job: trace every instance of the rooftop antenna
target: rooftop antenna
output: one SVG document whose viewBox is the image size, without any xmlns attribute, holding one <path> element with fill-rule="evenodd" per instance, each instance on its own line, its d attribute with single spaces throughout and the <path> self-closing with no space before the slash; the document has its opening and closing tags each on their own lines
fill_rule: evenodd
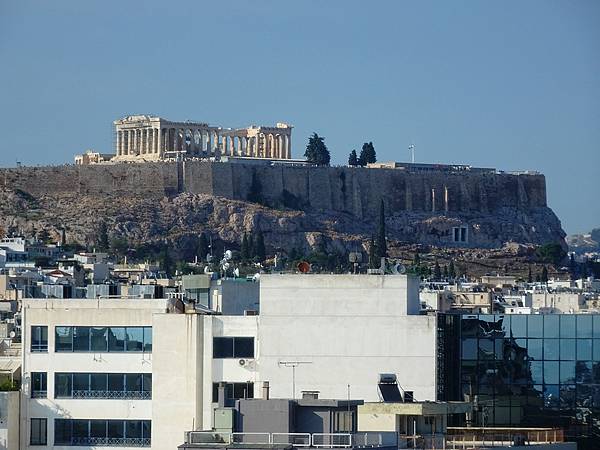
<svg viewBox="0 0 600 450">
<path fill-rule="evenodd" d="M 281 368 L 281 366 L 286 367 L 291 367 L 292 369 L 292 378 L 293 400 L 297 399 L 296 398 L 295 393 L 295 373 L 296 367 L 297 367 L 302 364 L 312 364 L 312 361 L 294 361 L 291 360 L 287 361 L 279 361 L 278 364 Z"/>
<path fill-rule="evenodd" d="M 415 162 L 415 146 L 414 144 L 410 144 L 408 147 L 408 148 L 411 153 L 411 161 L 413 165 Z"/>
</svg>

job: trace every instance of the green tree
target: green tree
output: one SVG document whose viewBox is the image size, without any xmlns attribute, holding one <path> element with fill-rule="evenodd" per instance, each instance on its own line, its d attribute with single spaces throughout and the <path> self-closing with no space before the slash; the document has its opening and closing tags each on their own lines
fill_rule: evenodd
<svg viewBox="0 0 600 450">
<path fill-rule="evenodd" d="M 109 239 L 107 225 L 104 220 L 100 222 L 97 233 L 96 245 L 99 251 L 109 251 Z"/>
<path fill-rule="evenodd" d="M 442 276 L 441 271 L 441 269 L 438 262 L 436 260 L 434 267 L 434 280 L 439 282 Z"/>
<path fill-rule="evenodd" d="M 66 241 L 66 229 L 63 227 L 61 230 L 61 246 L 65 246 L 67 242 Z"/>
<path fill-rule="evenodd" d="M 175 265 L 169 251 L 168 246 L 165 245 L 160 252 L 158 258 L 159 264 L 161 268 L 165 271 L 168 276 L 174 276 Z"/>
<path fill-rule="evenodd" d="M 547 263 L 551 263 L 555 265 L 559 264 L 564 258 L 566 254 L 561 245 L 557 243 L 549 243 L 541 246 L 536 249 L 536 254 L 542 261 Z"/>
<path fill-rule="evenodd" d="M 348 165 L 351 166 L 358 166 L 359 164 L 356 150 L 354 148 L 350 153 L 348 160 Z"/>
<path fill-rule="evenodd" d="M 207 238 L 204 232 L 203 232 L 199 234 L 198 243 L 198 247 L 197 254 L 200 260 L 204 261 L 205 260 L 208 253 L 210 252 L 209 245 Z"/>
<path fill-rule="evenodd" d="M 250 187 L 247 196 L 247 200 L 254 203 L 262 204 L 263 202 L 262 189 L 262 185 L 255 171 L 252 174 L 252 179 Z"/>
<path fill-rule="evenodd" d="M 370 163 L 376 163 L 376 153 L 372 142 L 368 143 L 364 143 L 361 150 L 359 158 L 358 157 L 358 162 L 360 166 L 365 166 Z"/>
<path fill-rule="evenodd" d="M 451 279 L 455 279 L 456 277 L 456 272 L 453 260 L 451 260 L 449 266 L 448 273 L 449 271 L 449 278 Z"/>
<path fill-rule="evenodd" d="M 114 253 L 118 255 L 124 255 L 126 254 L 129 247 L 129 246 L 128 242 L 126 238 L 122 238 L 114 237 L 110 242 L 110 250 Z"/>
<path fill-rule="evenodd" d="M 254 258 L 259 262 L 264 262 L 266 258 L 266 251 L 264 241 L 264 237 L 262 231 L 259 230 L 256 235 L 254 246 Z"/>
<path fill-rule="evenodd" d="M 449 266 L 445 265 L 443 271 L 443 276 L 444 280 L 447 280 L 449 276 L 448 273 L 448 267 Z"/>
<path fill-rule="evenodd" d="M 370 268 L 374 268 L 379 267 L 379 263 L 376 259 L 376 252 L 374 236 L 372 235 L 370 240 L 369 247 L 369 266 Z"/>
<path fill-rule="evenodd" d="M 571 253 L 569 259 L 569 268 L 570 276 L 571 280 L 576 280 L 577 278 L 577 264 L 575 260 L 574 253 Z"/>
<path fill-rule="evenodd" d="M 527 281 L 528 283 L 532 283 L 533 281 L 533 279 L 531 267 L 530 265 L 528 268 L 528 276 Z"/>
<path fill-rule="evenodd" d="M 43 243 L 45 244 L 49 242 L 50 241 L 50 237 L 48 232 L 46 228 L 43 228 L 37 235 L 37 239 Z"/>
<path fill-rule="evenodd" d="M 246 260 L 250 259 L 250 255 L 248 243 L 248 237 L 246 232 L 244 232 L 242 239 L 240 251 L 240 256 L 242 260 Z"/>
<path fill-rule="evenodd" d="M 317 133 L 313 133 L 313 134 L 309 139 L 304 156 L 305 156 L 308 162 L 321 166 L 330 166 L 330 154 L 328 149 L 324 142 L 324 138 L 318 135 Z"/>
<path fill-rule="evenodd" d="M 548 281 L 548 271 L 546 266 L 544 266 L 542 270 L 541 280 L 543 283 L 547 283 Z"/>
<path fill-rule="evenodd" d="M 420 259 L 420 255 L 418 249 L 417 249 L 414 255 L 413 260 L 413 266 L 420 266 L 421 261 Z"/>
<path fill-rule="evenodd" d="M 376 242 L 375 244 L 376 256 L 378 260 L 383 257 L 387 257 L 388 253 L 387 252 L 386 231 L 385 222 L 385 209 L 383 199 L 380 202 L 380 211 Z"/>
</svg>

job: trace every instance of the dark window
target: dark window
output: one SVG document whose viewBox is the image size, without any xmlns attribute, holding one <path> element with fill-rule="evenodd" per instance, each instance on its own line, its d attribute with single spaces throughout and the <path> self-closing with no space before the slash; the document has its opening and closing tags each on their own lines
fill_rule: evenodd
<svg viewBox="0 0 600 450">
<path fill-rule="evenodd" d="M 73 327 L 73 351 L 77 351 L 88 352 L 90 349 L 90 327 Z"/>
<path fill-rule="evenodd" d="M 55 398 L 72 398 L 72 374 L 68 373 L 55 373 Z"/>
<path fill-rule="evenodd" d="M 125 390 L 128 392 L 142 392 L 142 375 L 133 373 L 134 374 L 125 374 Z"/>
<path fill-rule="evenodd" d="M 98 352 L 105 352 L 108 350 L 107 327 L 92 327 L 91 330 L 91 335 L 90 339 L 91 345 L 91 351 Z"/>
<path fill-rule="evenodd" d="M 88 391 L 89 389 L 89 374 L 87 373 L 73 373 L 73 390 L 76 391 Z"/>
<path fill-rule="evenodd" d="M 215 337 L 213 340 L 213 358 L 233 358 L 233 338 Z"/>
<path fill-rule="evenodd" d="M 152 374 L 150 373 L 145 373 L 143 374 L 142 375 L 142 388 L 144 392 L 152 392 Z"/>
<path fill-rule="evenodd" d="M 233 399 L 254 398 L 254 383 L 225 383 L 225 399 Z M 218 387 L 219 383 L 213 383 L 213 403 L 218 403 Z"/>
<path fill-rule="evenodd" d="M 32 372 L 31 377 L 31 398 L 43 398 L 47 397 L 47 372 Z"/>
<path fill-rule="evenodd" d="M 90 438 L 106 438 L 107 434 L 107 420 L 90 420 Z"/>
<path fill-rule="evenodd" d="M 254 337 L 215 337 L 213 340 L 213 358 L 254 358 Z"/>
<path fill-rule="evenodd" d="M 54 424 L 54 445 L 71 445 L 72 428 L 72 424 L 70 419 L 55 419 Z"/>
<path fill-rule="evenodd" d="M 119 392 L 120 391 L 124 391 L 124 374 L 114 373 L 110 373 L 112 374 L 108 374 L 108 390 L 111 391 Z"/>
<path fill-rule="evenodd" d="M 47 352 L 48 348 L 48 326 L 31 326 L 31 352 Z"/>
<path fill-rule="evenodd" d="M 143 351 L 146 352 L 151 352 L 152 350 L 152 327 L 144 327 L 143 330 L 144 335 L 143 344 Z"/>
<path fill-rule="evenodd" d="M 576 338 L 576 319 L 574 315 L 563 315 L 559 317 L 557 315 L 556 318 L 560 320 L 560 337 L 565 338 Z"/>
<path fill-rule="evenodd" d="M 90 376 L 90 391 L 107 391 L 107 373 L 91 373 Z"/>
<path fill-rule="evenodd" d="M 108 432 L 107 434 L 109 438 L 123 438 L 125 434 L 125 429 L 124 431 L 125 423 L 120 420 L 108 420 Z"/>
<path fill-rule="evenodd" d="M 73 352 L 73 327 L 57 326 L 55 329 L 55 352 Z"/>
<path fill-rule="evenodd" d="M 47 445 L 47 418 L 32 418 L 31 420 L 30 441 L 30 445 Z"/>
</svg>

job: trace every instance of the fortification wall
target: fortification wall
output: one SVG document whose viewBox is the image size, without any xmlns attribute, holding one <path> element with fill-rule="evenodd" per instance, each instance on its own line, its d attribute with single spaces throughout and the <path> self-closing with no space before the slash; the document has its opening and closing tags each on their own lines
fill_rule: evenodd
<svg viewBox="0 0 600 450">
<path fill-rule="evenodd" d="M 200 193 L 247 201 L 254 177 L 260 186 L 260 194 L 267 204 L 274 206 L 346 212 L 361 218 L 375 216 L 379 210 L 379 201 L 383 199 L 389 212 L 461 213 L 475 213 L 491 214 L 503 208 L 514 208 L 525 211 L 531 208 L 546 207 L 545 179 L 543 175 L 520 175 L 485 173 L 410 173 L 397 169 L 375 169 L 340 167 L 267 166 L 246 164 L 197 161 L 187 161 L 178 167 L 178 163 L 170 162 L 135 164 L 115 164 L 80 166 L 32 167 L 0 170 L 0 182 L 9 187 L 27 192 L 33 196 L 73 191 L 83 194 L 144 196 L 157 198 L 175 195 L 179 192 Z"/>
</svg>

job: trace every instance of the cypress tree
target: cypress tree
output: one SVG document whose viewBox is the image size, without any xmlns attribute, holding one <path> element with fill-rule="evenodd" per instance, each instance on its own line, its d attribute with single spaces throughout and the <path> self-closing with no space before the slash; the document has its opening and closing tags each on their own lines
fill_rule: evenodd
<svg viewBox="0 0 600 450">
<path fill-rule="evenodd" d="M 369 267 L 374 269 L 377 265 L 376 261 L 375 263 L 376 256 L 375 241 L 373 235 L 372 235 L 370 240 L 369 249 Z"/>
<path fill-rule="evenodd" d="M 360 155 L 358 159 L 358 164 L 362 166 L 366 166 L 367 164 L 376 162 L 376 153 L 372 142 L 364 143 L 361 150 Z"/>
<path fill-rule="evenodd" d="M 449 270 L 449 278 L 451 279 L 455 279 L 456 277 L 456 273 L 454 264 L 453 260 L 450 261 Z"/>
<path fill-rule="evenodd" d="M 201 260 L 205 260 L 206 257 L 209 252 L 209 245 L 205 234 L 202 232 L 199 237 L 198 242 L 198 249 L 197 254 L 200 259 Z"/>
<path fill-rule="evenodd" d="M 441 269 L 437 261 L 435 262 L 434 271 L 434 277 L 435 281 L 439 281 L 441 278 Z"/>
<path fill-rule="evenodd" d="M 318 165 L 323 166 L 330 166 L 330 153 L 326 146 L 324 142 L 324 138 L 320 136 L 316 133 L 312 133 L 314 134 L 309 138 L 304 157 L 305 156 L 308 162 Z"/>
<path fill-rule="evenodd" d="M 528 283 L 532 283 L 533 281 L 532 273 L 531 268 L 531 266 L 529 266 L 528 271 Z"/>
<path fill-rule="evenodd" d="M 387 257 L 386 229 L 385 228 L 385 216 L 384 203 L 381 199 L 380 205 L 380 209 L 378 229 L 377 235 L 376 246 L 376 257 L 379 259 L 383 257 Z"/>
<path fill-rule="evenodd" d="M 350 153 L 348 160 L 348 165 L 351 166 L 358 166 L 359 164 L 359 163 L 356 151 L 354 148 Z"/>
<path fill-rule="evenodd" d="M 242 240 L 241 245 L 240 255 L 242 260 L 246 260 L 250 259 L 250 255 L 248 243 L 248 237 L 246 232 L 244 232 Z"/>
<path fill-rule="evenodd" d="M 548 281 L 548 271 L 545 265 L 542 270 L 541 280 L 543 283 L 547 283 Z"/>
<path fill-rule="evenodd" d="M 105 221 L 101 221 L 99 225 L 96 244 L 98 248 L 98 250 L 103 251 L 107 251 L 109 248 L 109 240 L 107 226 Z"/>
<path fill-rule="evenodd" d="M 448 273 L 448 267 L 449 266 L 445 265 L 443 271 L 443 277 L 446 281 L 447 280 L 449 276 Z"/>
<path fill-rule="evenodd" d="M 264 241 L 264 237 L 262 231 L 259 230 L 256 234 L 256 239 L 254 244 L 255 250 L 254 248 L 255 257 L 258 261 L 259 262 L 264 262 L 266 258 L 266 253 Z"/>
</svg>

